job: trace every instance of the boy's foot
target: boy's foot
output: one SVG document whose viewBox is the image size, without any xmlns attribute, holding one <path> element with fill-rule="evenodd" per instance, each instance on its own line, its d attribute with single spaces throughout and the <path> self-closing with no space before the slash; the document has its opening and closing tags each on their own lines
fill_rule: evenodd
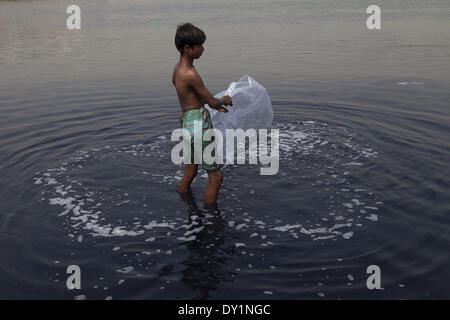
<svg viewBox="0 0 450 320">
<path fill-rule="evenodd" d="M 219 210 L 217 202 L 211 203 L 204 202 L 204 206 L 205 210 L 207 210 L 209 212 L 219 213 Z"/>
<path fill-rule="evenodd" d="M 184 194 L 188 194 L 192 195 L 192 191 L 190 187 L 189 186 L 186 190 L 182 191 L 179 190 L 181 189 L 178 189 L 175 191 L 181 195 Z"/>
<path fill-rule="evenodd" d="M 195 201 L 195 197 L 193 195 L 191 188 L 189 187 L 185 192 L 181 192 L 177 191 L 177 192 L 182 200 L 182 201 L 186 203 L 191 210 L 197 210 L 198 208 L 198 207 Z"/>
</svg>

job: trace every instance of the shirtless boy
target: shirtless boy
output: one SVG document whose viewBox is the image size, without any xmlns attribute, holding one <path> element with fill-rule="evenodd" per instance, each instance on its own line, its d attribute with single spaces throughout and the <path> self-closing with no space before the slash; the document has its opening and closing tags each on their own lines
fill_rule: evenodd
<svg viewBox="0 0 450 320">
<path fill-rule="evenodd" d="M 220 112 L 229 112 L 224 106 L 232 106 L 232 99 L 228 96 L 224 96 L 219 99 L 215 98 L 205 86 L 201 78 L 193 65 L 193 61 L 200 58 L 204 50 L 203 44 L 206 39 L 204 32 L 188 22 L 177 27 L 175 38 L 175 45 L 180 54 L 180 60 L 176 65 L 173 72 L 172 81 L 175 86 L 181 108 L 183 113 L 180 117 L 180 124 L 184 129 L 192 130 L 194 121 L 202 121 L 202 130 L 203 132 L 212 127 L 211 118 L 209 112 L 204 106 L 205 103 Z M 202 158 L 202 168 L 207 171 L 209 180 L 204 196 L 204 201 L 205 207 L 215 207 L 219 190 L 223 179 L 223 175 L 221 170 L 222 164 L 206 164 Z M 192 161 L 191 164 L 185 164 L 184 174 L 178 186 L 178 192 L 181 194 L 187 192 L 192 181 L 198 173 L 198 165 Z M 215 141 L 202 143 L 202 149 L 207 145 Z M 194 154 L 193 144 L 191 144 L 192 155 Z"/>
</svg>

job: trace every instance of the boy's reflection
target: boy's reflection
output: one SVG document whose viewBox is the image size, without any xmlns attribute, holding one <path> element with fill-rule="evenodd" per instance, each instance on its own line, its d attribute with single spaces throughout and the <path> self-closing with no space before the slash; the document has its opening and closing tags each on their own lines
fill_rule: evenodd
<svg viewBox="0 0 450 320">
<path fill-rule="evenodd" d="M 189 250 L 189 254 L 186 260 L 182 262 L 186 267 L 182 272 L 183 275 L 181 281 L 187 285 L 191 289 L 199 291 L 199 296 L 195 299 L 205 299 L 209 297 L 209 290 L 215 290 L 220 283 L 224 281 L 232 281 L 232 277 L 235 273 L 226 269 L 226 262 L 235 252 L 235 246 L 231 245 L 227 247 L 224 246 L 226 240 L 225 221 L 217 206 L 206 208 L 205 212 L 201 211 L 196 204 L 195 199 L 190 188 L 185 193 L 179 193 L 180 197 L 188 206 L 188 225 L 191 227 L 186 231 L 188 235 L 191 231 L 203 227 L 200 231 L 192 234 L 196 236 L 196 240 L 187 241 L 184 243 Z"/>
</svg>

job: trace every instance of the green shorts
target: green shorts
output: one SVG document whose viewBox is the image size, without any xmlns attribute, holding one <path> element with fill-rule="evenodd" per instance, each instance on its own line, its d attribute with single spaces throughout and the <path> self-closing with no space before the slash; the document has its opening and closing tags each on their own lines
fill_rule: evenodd
<svg viewBox="0 0 450 320">
<path fill-rule="evenodd" d="M 202 156 L 205 148 L 212 143 L 216 143 L 214 137 L 209 141 L 203 140 L 203 137 L 206 131 L 213 128 L 211 119 L 209 111 L 204 107 L 200 107 L 200 108 L 188 110 L 181 115 L 179 119 L 181 127 L 188 130 L 191 135 L 191 163 L 194 163 L 194 121 L 202 121 L 202 154 Z M 224 166 L 222 164 L 212 163 L 213 164 L 208 164 L 204 162 L 203 155 L 202 157 L 202 168 L 207 171 L 214 171 L 222 168 Z"/>
</svg>

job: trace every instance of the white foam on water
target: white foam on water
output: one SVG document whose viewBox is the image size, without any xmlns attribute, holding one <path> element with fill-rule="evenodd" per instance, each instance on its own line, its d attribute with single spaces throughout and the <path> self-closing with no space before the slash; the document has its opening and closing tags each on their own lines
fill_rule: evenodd
<svg viewBox="0 0 450 320">
<path fill-rule="evenodd" d="M 120 273 L 124 273 L 124 274 L 132 272 L 134 269 L 134 267 L 132 266 L 129 266 L 125 267 L 121 269 L 116 270 L 116 272 Z"/>
<path fill-rule="evenodd" d="M 177 239 L 181 241 L 192 241 L 196 240 L 197 237 L 193 235 L 194 236 L 186 237 L 178 237 Z"/>
<path fill-rule="evenodd" d="M 295 225 L 287 225 L 276 227 L 270 229 L 268 230 L 273 230 L 277 231 L 284 232 L 288 231 L 292 229 L 300 228 L 303 225 L 297 224 Z"/>
<path fill-rule="evenodd" d="M 348 232 L 344 234 L 343 233 L 343 237 L 344 239 L 348 239 L 352 238 L 354 233 L 352 232 Z"/>
<path fill-rule="evenodd" d="M 313 238 L 313 241 L 322 240 L 332 239 L 336 237 L 333 235 L 329 235 L 331 236 L 325 236 L 317 237 Z"/>
<path fill-rule="evenodd" d="M 378 210 L 373 204 L 382 204 L 378 201 L 375 203 L 369 198 L 365 186 L 352 186 L 347 183 L 352 166 L 363 166 L 365 160 L 379 156 L 376 148 L 364 144 L 358 140 L 359 135 L 346 128 L 334 127 L 314 121 L 305 121 L 300 125 L 293 123 L 277 125 L 280 132 L 280 176 L 286 177 L 286 181 L 297 178 L 301 172 L 317 184 L 314 188 L 332 200 L 319 202 L 325 206 L 316 208 L 316 215 L 306 219 L 300 215 L 297 219 L 291 215 L 281 220 L 272 220 L 270 213 L 264 217 L 253 217 L 248 213 L 235 207 L 242 206 L 251 211 L 251 205 L 242 202 L 246 196 L 236 192 L 224 193 L 232 207 L 226 221 L 226 226 L 241 235 L 241 239 L 247 239 L 254 244 L 259 241 L 261 246 L 266 247 L 276 245 L 266 238 L 278 233 L 285 233 L 294 241 L 302 236 L 314 241 L 322 241 L 352 238 L 356 227 L 364 221 L 378 222 L 378 216 L 371 214 L 360 219 L 353 215 L 353 207 L 365 205 L 365 210 Z M 140 203 L 131 200 L 132 192 L 122 192 L 118 196 L 107 186 L 103 189 L 92 189 L 82 184 L 80 179 L 71 179 L 71 174 L 89 165 L 88 161 L 94 161 L 99 153 L 103 162 L 116 160 L 118 156 L 141 157 L 146 161 L 168 161 L 172 145 L 166 134 L 150 144 L 137 144 L 121 147 L 107 146 L 77 153 L 63 166 L 40 173 L 34 180 L 34 184 L 48 189 L 47 199 L 52 206 L 61 206 L 58 216 L 67 217 L 71 229 L 68 234 L 78 233 L 76 240 L 88 236 L 97 237 L 144 237 L 142 241 L 153 242 L 162 236 L 159 232 L 165 232 L 168 241 L 197 241 L 197 235 L 205 229 L 198 216 L 191 217 L 193 222 L 188 225 L 176 215 L 171 214 L 166 218 L 154 212 L 146 212 L 137 216 L 127 217 L 129 206 Z M 153 171 L 136 167 L 136 173 L 148 180 L 150 185 L 176 186 L 183 172 L 178 167 L 176 172 Z M 108 211 L 105 207 L 108 203 L 124 209 L 123 219 L 115 220 L 109 218 Z M 248 185 L 244 187 L 252 194 L 259 195 L 264 194 L 250 180 Z M 233 175 L 239 174 L 237 169 L 226 171 L 228 183 L 233 183 Z M 141 205 L 143 209 L 152 201 L 149 197 Z M 236 248 L 244 248 L 244 242 L 235 243 Z M 327 219 L 323 215 L 335 218 Z"/>
<path fill-rule="evenodd" d="M 350 162 L 343 165 L 354 166 L 361 166 L 364 164 L 360 162 Z"/>
<path fill-rule="evenodd" d="M 197 228 L 196 228 L 185 232 L 184 236 L 189 236 L 193 234 L 194 233 L 198 233 L 202 231 L 205 227 L 206 226 L 202 226 Z"/>
<path fill-rule="evenodd" d="M 159 228 L 165 228 L 176 229 L 175 225 L 177 224 L 175 223 L 169 223 L 165 222 L 163 223 L 159 223 L 155 221 L 153 221 L 144 226 L 144 228 L 148 229 Z"/>
<path fill-rule="evenodd" d="M 372 221 L 378 221 L 378 215 L 376 214 L 370 214 L 370 216 L 366 216 L 365 218 Z"/>
</svg>

